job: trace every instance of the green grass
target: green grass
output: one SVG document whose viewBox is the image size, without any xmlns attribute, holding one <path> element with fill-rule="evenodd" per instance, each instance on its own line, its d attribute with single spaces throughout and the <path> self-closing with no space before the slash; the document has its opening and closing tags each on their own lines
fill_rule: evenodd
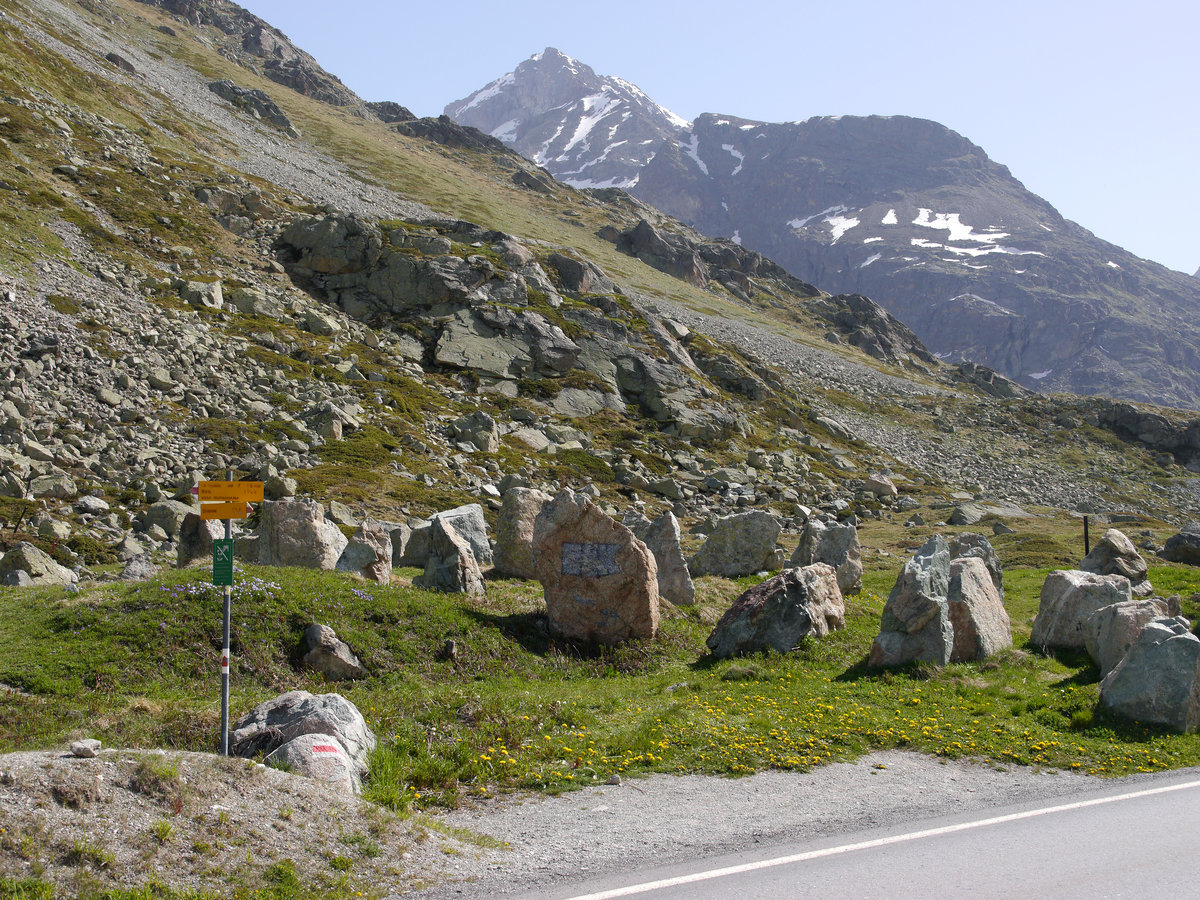
<svg viewBox="0 0 1200 900">
<path fill-rule="evenodd" d="M 868 572 L 865 593 L 848 601 L 847 628 L 822 640 L 806 640 L 795 652 L 714 663 L 705 653 L 708 624 L 745 585 L 717 579 L 699 579 L 704 606 L 667 618 L 657 641 L 612 648 L 583 647 L 547 636 L 538 585 L 515 580 L 492 579 L 487 598 L 478 602 L 396 586 L 372 586 L 338 575 L 298 570 L 239 568 L 233 615 L 233 714 L 286 689 L 339 690 L 360 708 L 379 737 L 366 797 L 398 811 L 521 787 L 554 792 L 607 779 L 612 773 L 685 772 L 738 775 L 766 768 L 801 771 L 880 748 L 906 747 L 940 756 L 1057 767 L 1113 775 L 1200 763 L 1197 739 L 1117 721 L 1097 709 L 1097 669 L 1083 656 L 1042 657 L 1026 645 L 1046 569 L 1008 569 L 1006 588 L 1016 647 L 985 663 L 868 671 L 865 661 L 895 570 Z M 0 639 L 11 650 L 0 663 L 0 680 L 34 695 L 7 694 L 0 703 L 0 751 L 60 745 L 87 727 L 109 744 L 215 749 L 219 604 L 206 570 L 190 570 L 138 585 L 109 585 L 71 596 L 50 589 L 4 592 Z M 354 648 L 373 675 L 360 683 L 329 685 L 296 667 L 300 633 L 312 620 L 328 623 Z M 1190 595 L 1200 589 L 1200 570 L 1160 565 L 1151 576 L 1165 589 Z M 168 811 L 175 804 L 175 781 L 150 760 L 141 782 Z M 457 664 L 438 657 L 447 638 L 459 645 Z M 1200 612 L 1189 599 L 1184 613 Z"/>
</svg>

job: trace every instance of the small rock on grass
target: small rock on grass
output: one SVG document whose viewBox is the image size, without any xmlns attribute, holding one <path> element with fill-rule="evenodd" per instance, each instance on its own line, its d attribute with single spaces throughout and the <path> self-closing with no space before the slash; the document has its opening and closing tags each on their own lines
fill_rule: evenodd
<svg viewBox="0 0 1200 900">
<path fill-rule="evenodd" d="M 97 756 L 102 747 L 102 741 L 95 739 L 84 739 L 71 743 L 70 748 L 72 755 L 78 758 L 93 758 Z"/>
</svg>

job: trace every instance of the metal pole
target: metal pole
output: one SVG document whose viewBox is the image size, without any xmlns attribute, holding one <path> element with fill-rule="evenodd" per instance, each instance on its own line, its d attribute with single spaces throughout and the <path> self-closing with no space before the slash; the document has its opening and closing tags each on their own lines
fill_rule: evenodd
<svg viewBox="0 0 1200 900">
<path fill-rule="evenodd" d="M 1083 515 L 1085 552 L 1085 556 L 1090 554 L 1089 515 Z"/>
<path fill-rule="evenodd" d="M 228 741 L 229 731 L 229 685 L 231 601 L 232 587 L 228 584 L 224 588 L 221 668 L 221 753 L 224 757 L 229 755 Z M 232 520 L 226 519 L 224 523 L 226 540 L 232 540 Z M 227 481 L 233 481 L 233 470 L 227 470 Z"/>
</svg>

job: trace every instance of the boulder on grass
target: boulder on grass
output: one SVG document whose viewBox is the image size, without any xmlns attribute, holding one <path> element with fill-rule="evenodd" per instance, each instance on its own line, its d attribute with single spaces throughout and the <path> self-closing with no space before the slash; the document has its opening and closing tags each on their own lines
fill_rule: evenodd
<svg viewBox="0 0 1200 900">
<path fill-rule="evenodd" d="M 834 567 L 837 572 L 839 588 L 843 596 L 860 593 L 863 568 L 861 558 L 861 546 L 856 526 L 852 524 L 827 524 L 815 518 L 810 518 L 806 523 L 800 541 L 789 562 L 792 567 L 811 565 L 817 563 L 826 563 Z"/>
<path fill-rule="evenodd" d="M 954 645 L 953 630 L 947 596 L 950 578 L 950 555 L 947 543 L 941 535 L 935 535 L 907 562 L 897 579 L 881 616 L 880 632 L 871 648 L 868 665 L 872 667 L 901 665 L 911 662 L 930 662 L 944 665 L 950 661 Z"/>
<path fill-rule="evenodd" d="M 565 489 L 541 509 L 535 521 L 533 543 L 535 569 L 544 591 L 551 631 L 568 638 L 611 645 L 630 639 L 652 639 L 658 634 L 659 602 L 656 561 L 646 546 L 627 528 L 597 509 L 586 496 Z"/>
<path fill-rule="evenodd" d="M 1170 616 L 1170 611 L 1167 602 L 1157 598 L 1139 598 L 1103 606 L 1094 612 L 1085 620 L 1083 629 L 1086 649 L 1093 660 L 1098 664 L 1103 679 L 1122 659 L 1147 625 L 1154 620 Z"/>
<path fill-rule="evenodd" d="M 953 645 L 950 662 L 962 662 L 984 660 L 999 651 L 1012 646 L 1011 624 L 1003 600 L 983 559 L 971 556 L 950 560 L 950 578 L 947 594 L 950 620 L 953 631 Z"/>
<path fill-rule="evenodd" d="M 1180 532 L 1167 540 L 1160 555 L 1164 560 L 1186 564 L 1200 566 L 1200 522 L 1188 522 Z"/>
<path fill-rule="evenodd" d="M 376 583 L 387 584 L 391 580 L 393 546 L 391 534 L 381 522 L 367 517 L 359 526 L 344 548 L 336 566 L 339 571 L 351 572 Z"/>
<path fill-rule="evenodd" d="M 706 641 L 709 650 L 718 658 L 773 649 L 781 653 L 790 652 L 806 634 L 819 637 L 844 627 L 845 608 L 834 568 L 828 564 L 818 563 L 810 566 L 789 569 L 745 591 L 721 618 Z"/>
<path fill-rule="evenodd" d="M 318 672 L 330 680 L 351 680 L 365 678 L 368 673 L 350 647 L 342 641 L 330 626 L 314 623 L 305 630 L 304 639 L 305 653 L 301 661 L 303 666 Z"/>
<path fill-rule="evenodd" d="M 639 515 L 632 525 L 629 515 L 624 522 L 654 555 L 658 574 L 658 586 L 660 598 L 676 605 L 693 605 L 695 598 L 695 588 L 681 546 L 681 532 L 678 520 L 671 511 L 667 511 L 652 521 Z"/>
<path fill-rule="evenodd" d="M 493 559 L 494 568 L 501 574 L 533 580 L 537 578 L 533 560 L 533 531 L 535 518 L 544 505 L 552 500 L 549 495 L 539 490 L 523 487 L 511 487 L 504 493 L 497 521 L 496 541 Z"/>
<path fill-rule="evenodd" d="M 781 556 L 776 545 L 781 531 L 780 524 L 774 516 L 760 510 L 754 510 L 723 517 L 716 522 L 706 541 L 687 563 L 692 576 L 715 575 L 734 578 L 779 568 L 781 564 Z"/>
<path fill-rule="evenodd" d="M 260 565 L 293 566 L 330 571 L 335 569 L 348 540 L 336 525 L 326 519 L 324 509 L 320 503 L 311 499 L 288 498 L 276 501 L 264 501 L 261 505 L 258 548 Z"/>
<path fill-rule="evenodd" d="M 1084 623 L 1096 610 L 1111 604 L 1131 600 L 1129 580 L 1122 575 L 1099 575 L 1078 570 L 1059 570 L 1050 573 L 1043 585 L 1039 609 L 1033 625 L 1030 642 L 1040 648 L 1084 649 L 1086 645 Z"/>
<path fill-rule="evenodd" d="M 183 568 L 195 562 L 211 563 L 214 539 L 224 539 L 224 523 L 219 520 L 204 520 L 197 513 L 189 512 L 184 518 L 180 528 L 179 539 L 177 547 L 177 567 Z"/>
<path fill-rule="evenodd" d="M 291 691 L 259 704 L 235 723 L 231 732 L 229 744 L 231 755 L 252 758 L 260 754 L 268 755 L 291 740 L 306 734 L 331 736 L 338 739 L 350 758 L 355 776 L 361 779 L 368 772 L 368 755 L 376 744 L 376 737 L 355 705 L 337 693 L 314 695 L 305 691 Z"/>
<path fill-rule="evenodd" d="M 1153 592 L 1153 587 L 1148 578 L 1148 566 L 1144 559 L 1138 552 L 1130 538 L 1114 527 L 1106 532 L 1080 564 L 1080 570 L 1102 575 L 1118 574 L 1129 579 L 1131 592 L 1135 596 L 1150 596 Z"/>
<path fill-rule="evenodd" d="M 413 579 L 413 586 L 449 593 L 462 593 L 471 596 L 486 596 L 486 587 L 481 570 L 474 556 L 471 544 L 459 534 L 450 521 L 435 516 L 431 524 L 430 552 L 423 573 Z"/>
<path fill-rule="evenodd" d="M 1100 703 L 1116 714 L 1143 723 L 1164 726 L 1178 732 L 1191 733 L 1200 725 L 1200 640 L 1189 632 L 1187 621 L 1181 618 L 1159 618 L 1147 625 L 1124 657 L 1102 681 L 1100 687 Z"/>
</svg>

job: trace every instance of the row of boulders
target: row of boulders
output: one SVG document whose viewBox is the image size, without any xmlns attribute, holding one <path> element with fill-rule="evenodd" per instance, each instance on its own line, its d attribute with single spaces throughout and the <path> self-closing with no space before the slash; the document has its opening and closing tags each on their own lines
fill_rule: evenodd
<svg viewBox="0 0 1200 900">
<path fill-rule="evenodd" d="M 1080 570 L 1052 571 L 1044 584 L 1030 642 L 1042 648 L 1085 649 L 1098 666 L 1101 674 L 1100 699 L 1102 706 L 1126 718 L 1188 732 L 1200 727 L 1200 639 L 1190 632 L 1188 621 L 1181 616 L 1178 596 L 1165 600 L 1153 597 L 1145 563 L 1127 536 L 1111 528 L 1082 562 Z"/>
</svg>

